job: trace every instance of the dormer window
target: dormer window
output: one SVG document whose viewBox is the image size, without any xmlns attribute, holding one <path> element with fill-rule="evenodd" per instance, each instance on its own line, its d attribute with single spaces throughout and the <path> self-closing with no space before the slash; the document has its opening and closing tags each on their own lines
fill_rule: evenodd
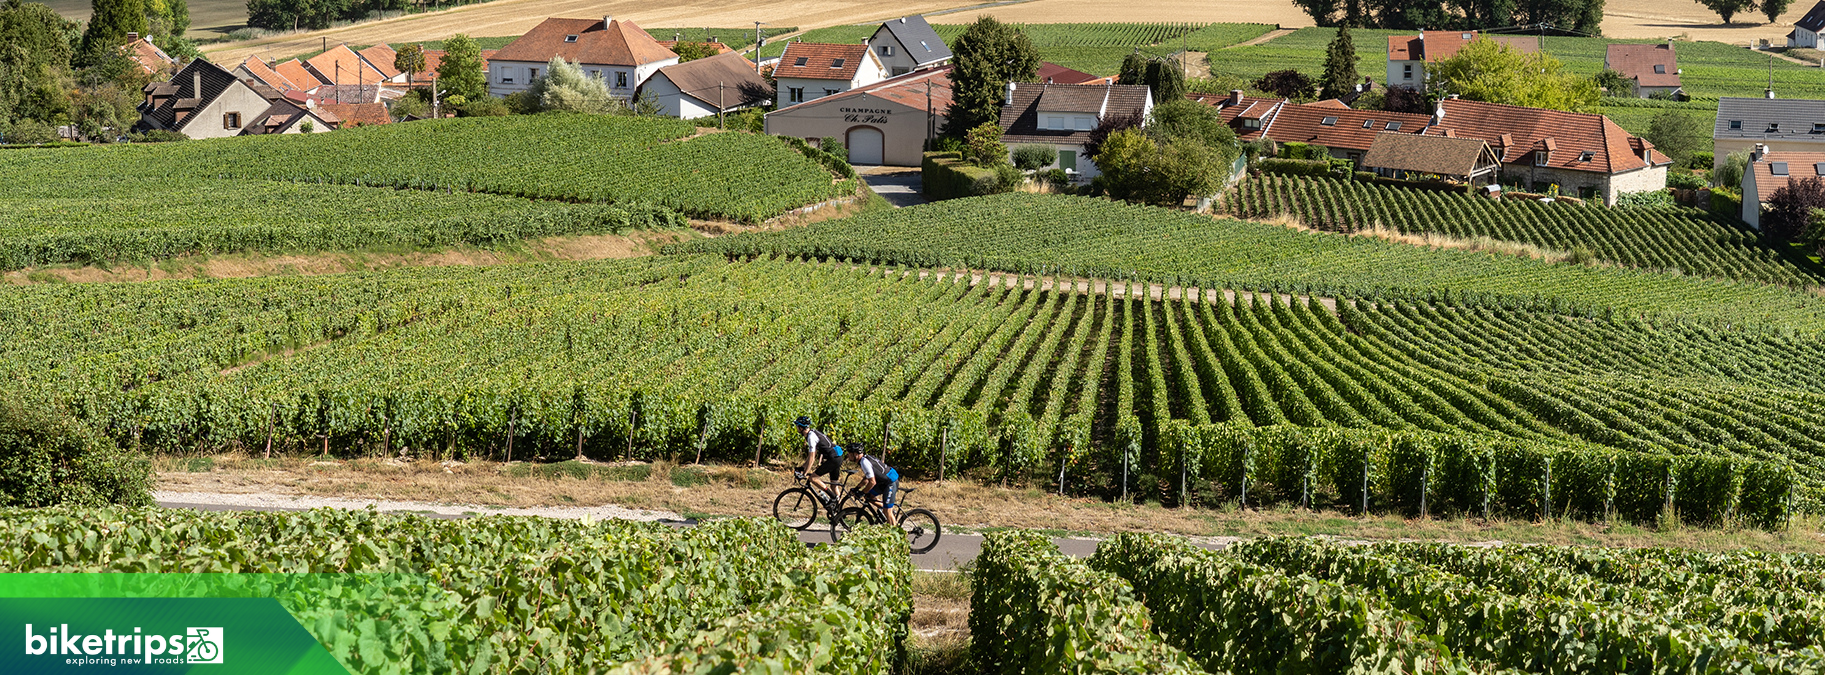
<svg viewBox="0 0 1825 675">
<path fill-rule="evenodd" d="M 1474 33 L 1470 33 L 1466 32 L 1461 34 L 1461 38 L 1466 41 L 1474 39 Z"/>
<path fill-rule="evenodd" d="M 1825 133 L 1825 123 L 1814 123 L 1811 133 L 1818 134 Z"/>
<path fill-rule="evenodd" d="M 1321 120 L 1321 125 L 1328 126 L 1336 126 L 1338 119 L 1337 117 L 1326 117 Z"/>
<path fill-rule="evenodd" d="M 1582 151 L 1577 160 L 1579 162 L 1590 162 L 1594 157 L 1594 151 Z"/>
<path fill-rule="evenodd" d="M 847 59 L 837 58 L 832 60 L 830 68 L 835 69 L 839 69 L 843 67 L 846 60 Z"/>
<path fill-rule="evenodd" d="M 1243 120 L 1243 125 L 1245 129 L 1259 129 L 1261 126 L 1261 120 L 1259 119 L 1251 118 Z"/>
<path fill-rule="evenodd" d="M 1550 152 L 1542 150 L 1534 152 L 1534 166 L 1544 166 L 1548 165 Z"/>
<path fill-rule="evenodd" d="M 807 65 L 808 61 L 808 57 L 796 57 L 794 65 L 796 67 L 802 67 Z"/>
<path fill-rule="evenodd" d="M 1815 163 L 1815 174 L 1819 176 L 1825 176 L 1825 162 Z"/>
<path fill-rule="evenodd" d="M 1767 128 L 1765 133 L 1777 133 L 1779 130 L 1779 123 L 1770 123 Z"/>
<path fill-rule="evenodd" d="M 567 35 L 565 39 L 565 43 L 576 43 L 578 39 L 579 35 Z"/>
<path fill-rule="evenodd" d="M 1398 121 L 1391 121 L 1386 124 L 1385 130 L 1390 131 L 1399 131 L 1402 126 L 1402 122 Z"/>
<path fill-rule="evenodd" d="M 1778 176 L 1788 176 L 1789 172 L 1788 163 L 1784 162 L 1771 162 L 1770 168 L 1773 175 Z"/>
<path fill-rule="evenodd" d="M 921 41 L 921 46 L 928 52 L 932 51 L 926 41 Z"/>
</svg>

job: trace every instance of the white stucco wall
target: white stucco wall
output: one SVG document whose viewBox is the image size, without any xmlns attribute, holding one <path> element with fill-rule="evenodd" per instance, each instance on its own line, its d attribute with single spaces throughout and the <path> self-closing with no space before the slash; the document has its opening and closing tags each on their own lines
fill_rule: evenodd
<svg viewBox="0 0 1825 675">
<path fill-rule="evenodd" d="M 1788 47 L 1806 47 L 1810 48 L 1818 46 L 1818 34 L 1803 28 L 1796 27 L 1793 32 L 1793 37 L 1788 40 Z"/>
<path fill-rule="evenodd" d="M 1423 91 L 1425 87 L 1425 67 L 1423 61 L 1407 60 L 1389 60 L 1387 64 L 1386 79 L 1383 86 L 1407 86 L 1419 91 Z M 1407 77 L 1406 66 L 1412 66 L 1411 77 Z"/>
<path fill-rule="evenodd" d="M 661 114 L 684 119 L 695 119 L 715 115 L 716 111 L 714 104 L 706 103 L 683 93 L 664 73 L 658 73 L 645 82 L 639 95 L 650 97 L 659 107 Z M 736 92 L 730 90 L 730 96 L 734 96 Z"/>
<path fill-rule="evenodd" d="M 242 82 L 238 80 L 212 102 L 190 116 L 175 129 L 194 139 L 220 138 L 240 135 L 253 118 L 266 110 L 272 104 Z M 232 129 L 223 128 L 223 116 L 228 113 L 240 113 L 240 127 Z"/>
<path fill-rule="evenodd" d="M 1714 139 L 1714 168 L 1721 165 L 1730 153 L 1745 150 L 1752 150 L 1757 143 L 1766 144 L 1771 152 L 1825 152 L 1825 137 L 1818 138 L 1790 138 L 1775 140 L 1760 141 L 1747 139 Z"/>
<path fill-rule="evenodd" d="M 883 164 L 894 166 L 919 166 L 922 161 L 925 142 L 928 132 L 926 111 L 865 94 L 861 94 L 832 100 L 813 102 L 781 109 L 765 115 L 765 133 L 812 139 L 818 139 L 827 136 L 845 140 L 853 129 L 866 126 L 881 130 L 883 138 Z M 943 109 L 932 112 L 932 129 L 941 129 L 945 119 Z"/>
<path fill-rule="evenodd" d="M 673 57 L 668 59 L 633 67 L 627 66 L 595 64 L 579 64 L 585 74 L 602 79 L 607 85 L 611 96 L 624 100 L 632 99 L 641 84 L 663 67 L 676 64 L 679 58 Z M 534 77 L 531 73 L 536 69 L 539 75 L 545 74 L 549 62 L 490 61 L 487 72 L 490 96 L 500 97 L 526 90 Z M 626 76 L 626 86 L 616 86 L 622 80 L 617 76 Z"/>
</svg>

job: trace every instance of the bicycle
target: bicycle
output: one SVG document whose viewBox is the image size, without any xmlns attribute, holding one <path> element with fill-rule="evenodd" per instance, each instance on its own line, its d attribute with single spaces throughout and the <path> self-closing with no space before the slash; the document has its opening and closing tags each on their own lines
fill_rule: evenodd
<svg viewBox="0 0 1825 675">
<path fill-rule="evenodd" d="M 907 497 L 918 488 L 899 489 L 900 501 L 896 506 L 900 529 L 906 533 L 911 554 L 920 554 L 928 552 L 936 546 L 942 535 L 941 525 L 935 515 L 927 509 L 907 507 Z M 878 525 L 886 524 L 887 519 L 883 510 L 875 505 L 868 495 L 854 490 L 846 490 L 831 521 L 831 537 L 833 542 L 840 542 L 842 536 L 853 527 L 864 523 Z M 853 506 L 847 505 L 852 501 L 857 503 Z"/>
<path fill-rule="evenodd" d="M 795 486 L 782 491 L 775 499 L 773 511 L 774 518 L 791 529 L 804 531 L 817 521 L 820 508 L 826 513 L 836 513 L 842 497 L 843 485 L 839 482 L 831 486 L 835 494 L 827 495 L 812 487 L 809 475 L 794 471 Z"/>
</svg>

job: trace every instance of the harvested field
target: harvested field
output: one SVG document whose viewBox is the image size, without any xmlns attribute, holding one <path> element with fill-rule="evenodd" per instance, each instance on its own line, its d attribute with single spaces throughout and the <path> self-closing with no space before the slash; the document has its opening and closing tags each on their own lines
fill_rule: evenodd
<svg viewBox="0 0 1825 675">
<path fill-rule="evenodd" d="M 984 15 L 991 15 L 1002 21 L 1029 23 L 1157 22 L 1164 23 L 1260 23 L 1290 26 L 1310 26 L 1314 22 L 1289 0 L 1265 0 L 1240 3 L 1216 3 L 1181 0 L 1138 3 L 1121 0 L 1035 0 L 1016 4 L 987 7 L 928 17 L 932 23 L 969 23 Z"/>
</svg>

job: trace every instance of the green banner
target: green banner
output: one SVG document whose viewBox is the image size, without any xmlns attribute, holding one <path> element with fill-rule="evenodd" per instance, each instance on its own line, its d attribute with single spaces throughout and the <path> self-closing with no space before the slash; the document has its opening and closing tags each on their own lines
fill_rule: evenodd
<svg viewBox="0 0 1825 675">
<path fill-rule="evenodd" d="M 397 606 L 441 595 L 441 589 L 412 574 L 186 574 L 46 573 L 42 574 L 0 574 L 0 630 L 14 637 L 0 641 L 0 673 L 77 673 L 106 668 L 110 672 L 217 675 L 346 675 L 348 671 L 325 645 L 349 658 L 354 643 L 373 640 L 361 627 L 371 627 Z"/>
</svg>

